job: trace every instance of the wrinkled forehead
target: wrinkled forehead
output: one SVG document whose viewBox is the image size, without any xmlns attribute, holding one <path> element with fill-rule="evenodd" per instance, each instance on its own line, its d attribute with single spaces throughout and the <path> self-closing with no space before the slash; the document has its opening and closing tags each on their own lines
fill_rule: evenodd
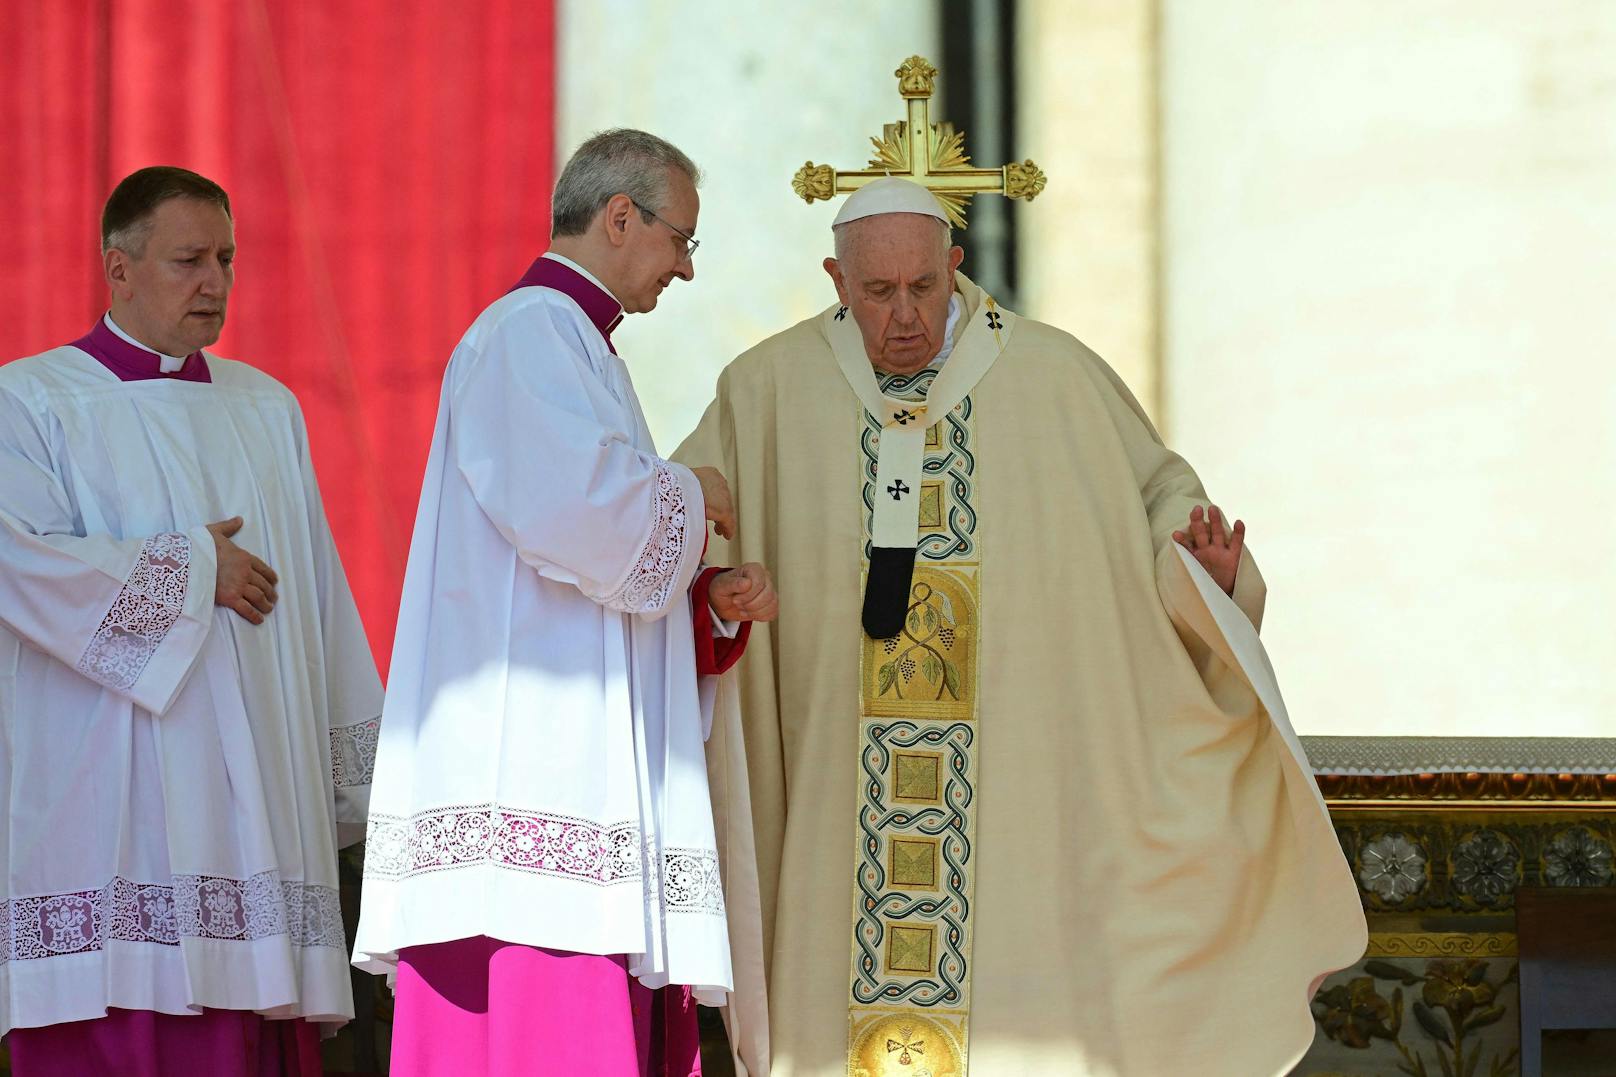
<svg viewBox="0 0 1616 1077">
<path fill-rule="evenodd" d="M 946 226 L 934 217 L 912 213 L 894 213 L 861 218 L 836 228 L 840 256 L 857 265 L 861 271 L 876 271 L 910 277 L 937 271 L 946 265 L 948 248 Z"/>
</svg>

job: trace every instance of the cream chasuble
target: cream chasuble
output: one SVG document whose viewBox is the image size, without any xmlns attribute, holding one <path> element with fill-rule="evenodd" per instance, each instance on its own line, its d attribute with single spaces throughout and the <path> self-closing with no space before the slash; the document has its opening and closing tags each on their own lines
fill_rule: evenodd
<svg viewBox="0 0 1616 1077">
<path fill-rule="evenodd" d="M 782 617 L 753 635 L 746 660 L 724 680 L 709 756 L 737 983 L 727 1017 L 740 1060 L 752 1075 L 1017 1075 L 1262 1077 L 1286 1072 L 1313 1039 L 1308 1000 L 1317 981 L 1361 955 L 1366 934 L 1357 894 L 1256 637 L 1264 585 L 1248 558 L 1231 602 L 1169 537 L 1207 497 L 1191 469 L 1165 447 L 1112 371 L 1076 340 L 1040 323 L 1017 319 L 960 275 L 965 312 L 947 363 L 904 377 L 873 374 L 850 316 L 834 307 L 743 354 L 720 377 L 718 397 L 676 459 L 722 468 L 735 489 L 741 534 L 712 557 L 764 561 L 777 574 Z M 860 629 L 871 550 L 900 543 L 904 527 L 918 553 L 896 636 L 873 640 Z"/>
</svg>

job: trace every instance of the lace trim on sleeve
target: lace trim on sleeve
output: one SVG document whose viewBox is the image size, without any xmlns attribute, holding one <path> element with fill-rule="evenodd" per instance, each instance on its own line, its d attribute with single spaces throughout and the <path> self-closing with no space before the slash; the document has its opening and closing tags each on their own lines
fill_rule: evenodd
<svg viewBox="0 0 1616 1077">
<path fill-rule="evenodd" d="M 186 535 L 166 532 L 147 539 L 133 569 L 78 662 L 78 669 L 90 678 L 113 689 L 126 690 L 134 686 L 183 610 L 191 561 L 191 544 Z"/>
<path fill-rule="evenodd" d="M 673 470 L 664 463 L 657 462 L 654 489 L 654 521 L 650 536 L 623 583 L 616 591 L 602 599 L 602 604 L 622 612 L 639 613 L 660 609 L 668 603 L 685 556 L 687 511 L 683 490 Z"/>
<path fill-rule="evenodd" d="M 378 742 L 380 717 L 361 723 L 329 729 L 332 783 L 335 788 L 366 786 L 372 783 Z"/>
</svg>

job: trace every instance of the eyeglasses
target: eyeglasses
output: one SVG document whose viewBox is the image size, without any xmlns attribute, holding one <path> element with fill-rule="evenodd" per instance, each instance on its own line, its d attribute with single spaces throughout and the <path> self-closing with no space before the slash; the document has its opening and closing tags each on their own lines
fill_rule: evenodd
<svg viewBox="0 0 1616 1077">
<path fill-rule="evenodd" d="M 692 259 L 701 242 L 694 237 L 675 226 L 654 212 L 631 198 L 631 203 L 643 213 L 648 215 L 667 227 L 685 243 L 683 258 L 687 260 Z"/>
</svg>

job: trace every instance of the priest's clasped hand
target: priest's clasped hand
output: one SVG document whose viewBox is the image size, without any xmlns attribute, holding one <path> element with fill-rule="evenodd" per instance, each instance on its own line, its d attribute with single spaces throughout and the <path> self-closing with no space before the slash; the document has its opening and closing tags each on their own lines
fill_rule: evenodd
<svg viewBox="0 0 1616 1077">
<path fill-rule="evenodd" d="M 772 621 L 778 614 L 778 597 L 768 570 L 762 564 L 752 562 L 719 574 L 714 577 L 709 587 L 709 601 L 714 611 L 720 619 L 727 621 Z"/>
<path fill-rule="evenodd" d="M 705 505 L 706 519 L 712 522 L 720 538 L 729 539 L 734 536 L 736 521 L 731 493 L 727 480 L 717 469 L 710 467 L 696 467 L 691 470 L 700 484 Z"/>
<path fill-rule="evenodd" d="M 1231 531 L 1226 529 L 1222 512 L 1216 505 L 1212 505 L 1208 513 L 1198 506 L 1192 510 L 1186 530 L 1173 532 L 1173 539 L 1192 553 L 1198 562 L 1225 593 L 1232 595 L 1244 543 L 1245 527 L 1242 521 L 1236 520 Z"/>
<path fill-rule="evenodd" d="M 278 600 L 275 588 L 279 577 L 265 562 L 233 543 L 230 538 L 242 528 L 244 521 L 239 516 L 207 526 L 216 543 L 216 604 L 232 609 L 243 618 L 256 625 L 262 624 Z"/>
</svg>

